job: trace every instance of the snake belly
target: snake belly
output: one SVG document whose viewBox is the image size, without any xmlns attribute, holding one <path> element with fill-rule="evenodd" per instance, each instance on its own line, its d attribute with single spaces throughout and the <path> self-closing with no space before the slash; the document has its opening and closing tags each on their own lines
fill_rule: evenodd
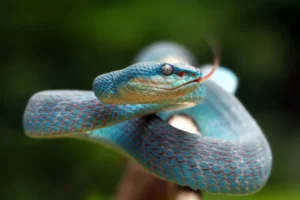
<svg viewBox="0 0 300 200">
<path fill-rule="evenodd" d="M 27 136 L 35 138 L 53 138 L 64 137 L 79 138 L 91 141 L 95 141 L 113 146 L 139 163 L 146 169 L 158 177 L 174 183 L 194 189 L 216 193 L 236 195 L 245 195 L 257 192 L 265 185 L 271 173 L 272 161 L 271 149 L 262 131 L 256 122 L 237 98 L 214 82 L 207 80 L 194 92 L 184 98 L 201 100 L 202 102 L 192 107 L 178 110 L 172 110 L 177 105 L 169 104 L 128 104 L 122 105 L 104 104 L 99 101 L 92 91 L 60 90 L 38 92 L 30 98 L 25 111 L 23 126 Z M 147 48 L 137 57 L 138 61 L 166 60 L 170 58 L 193 62 L 193 55 L 181 46 L 173 43 L 161 42 Z M 192 119 L 200 131 L 201 135 L 193 134 L 174 128 L 165 121 L 177 114 L 186 115 Z"/>
</svg>

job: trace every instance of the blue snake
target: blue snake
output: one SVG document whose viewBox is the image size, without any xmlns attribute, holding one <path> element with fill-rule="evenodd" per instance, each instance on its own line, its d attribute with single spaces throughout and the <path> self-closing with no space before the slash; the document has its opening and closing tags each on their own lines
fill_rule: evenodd
<svg viewBox="0 0 300 200">
<path fill-rule="evenodd" d="M 235 195 L 245 195 L 257 192 L 265 185 L 270 175 L 272 166 L 272 153 L 267 140 L 258 124 L 234 95 L 236 82 L 235 75 L 223 67 L 213 67 L 212 72 L 216 69 L 214 75 L 204 76 L 202 70 L 191 65 L 196 62 L 192 54 L 184 47 L 178 44 L 170 42 L 160 42 L 151 45 L 141 51 L 132 65 L 123 69 L 97 76 L 93 83 L 93 91 L 65 90 L 52 90 L 38 92 L 31 97 L 25 110 L 23 124 L 26 135 L 33 138 L 77 138 L 90 141 L 113 147 L 137 162 L 151 173 L 160 178 L 192 189 L 217 193 Z M 175 115 L 182 115 L 191 119 L 201 133 L 195 134 L 178 129 L 166 122 Z"/>
</svg>

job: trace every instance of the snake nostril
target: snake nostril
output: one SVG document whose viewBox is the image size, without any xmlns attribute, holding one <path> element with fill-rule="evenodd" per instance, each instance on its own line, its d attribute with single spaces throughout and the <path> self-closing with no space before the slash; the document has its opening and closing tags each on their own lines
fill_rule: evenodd
<svg viewBox="0 0 300 200">
<path fill-rule="evenodd" d="M 193 73 L 192 76 L 195 77 L 197 75 Z"/>
</svg>

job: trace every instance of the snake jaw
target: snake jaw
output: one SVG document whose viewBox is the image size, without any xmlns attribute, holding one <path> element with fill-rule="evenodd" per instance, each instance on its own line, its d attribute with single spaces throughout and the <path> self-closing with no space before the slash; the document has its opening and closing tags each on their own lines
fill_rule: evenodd
<svg viewBox="0 0 300 200">
<path fill-rule="evenodd" d="M 200 83 L 201 81 L 201 77 L 198 78 L 190 81 L 189 81 L 181 85 L 171 89 L 163 88 L 165 90 L 175 90 L 182 87 L 192 83 Z"/>
</svg>

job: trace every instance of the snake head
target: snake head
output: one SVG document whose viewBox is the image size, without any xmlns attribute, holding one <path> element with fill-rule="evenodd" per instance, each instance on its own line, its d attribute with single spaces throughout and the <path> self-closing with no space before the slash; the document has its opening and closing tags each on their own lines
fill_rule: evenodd
<svg viewBox="0 0 300 200">
<path fill-rule="evenodd" d="M 109 104 L 138 104 L 161 103 L 169 103 L 171 99 L 176 99 L 191 93 L 198 88 L 202 77 L 202 74 L 200 70 L 185 63 L 148 62 L 137 63 L 122 70 L 109 73 L 98 76 L 94 81 L 93 88 L 96 96 L 101 102 Z"/>
</svg>

